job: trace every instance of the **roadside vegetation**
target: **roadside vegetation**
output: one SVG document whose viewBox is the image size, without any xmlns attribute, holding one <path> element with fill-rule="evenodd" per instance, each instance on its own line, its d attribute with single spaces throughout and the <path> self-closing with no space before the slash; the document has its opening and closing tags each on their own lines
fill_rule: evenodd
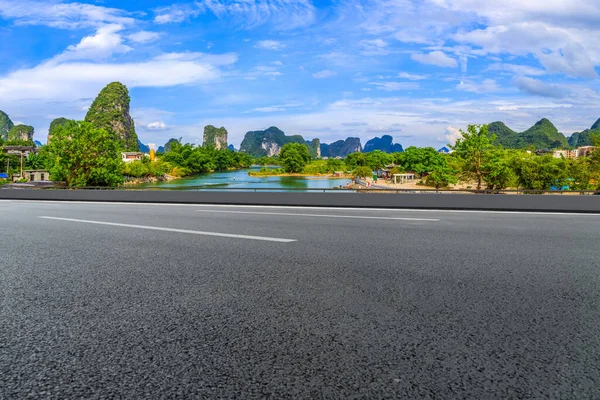
<svg viewBox="0 0 600 400">
<path fill-rule="evenodd" d="M 311 157 L 309 149 L 304 143 L 288 143 L 283 146 L 279 156 L 254 158 L 246 153 L 199 146 L 175 140 L 171 141 L 167 152 L 125 164 L 120 160 L 123 148 L 110 132 L 89 122 L 65 120 L 53 126 L 51 142 L 23 160 L 23 169 L 43 169 L 49 171 L 54 181 L 61 181 L 70 186 L 120 186 L 127 180 L 159 179 L 172 179 L 201 173 L 249 168 L 258 164 L 262 169 L 248 172 L 255 176 L 292 175 L 335 176 L 370 178 L 376 170 L 386 169 L 392 174 L 414 173 L 420 183 L 438 189 L 460 184 L 469 188 L 496 191 L 511 188 L 530 190 L 600 190 L 600 150 L 590 156 L 571 159 L 556 158 L 551 154 L 539 154 L 533 149 L 506 149 L 497 143 L 496 136 L 488 132 L 488 126 L 470 125 L 452 147 L 452 154 L 443 154 L 430 147 L 426 148 L 409 147 L 403 152 L 389 154 L 384 152 L 352 153 L 344 158 L 318 159 Z M 0 167 L 10 175 L 20 171 L 20 157 L 0 152 Z M 3 142 L 0 138 L 0 147 L 10 145 L 34 145 L 30 142 L 15 140 Z M 595 146 L 600 146 L 600 135 L 591 135 Z"/>
</svg>

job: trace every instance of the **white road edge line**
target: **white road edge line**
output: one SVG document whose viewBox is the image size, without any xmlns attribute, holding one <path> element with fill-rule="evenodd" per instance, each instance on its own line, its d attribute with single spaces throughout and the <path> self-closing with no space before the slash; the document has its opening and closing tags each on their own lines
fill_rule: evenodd
<svg viewBox="0 0 600 400">
<path fill-rule="evenodd" d="M 301 209 L 349 211 L 364 211 L 407 212 L 426 213 L 430 212 L 449 213 L 467 213 L 490 214 L 515 214 L 548 216 L 549 215 L 576 217 L 599 217 L 600 213 L 580 213 L 558 212 L 541 212 L 519 211 L 468 210 L 423 209 L 407 208 L 369 208 L 347 207 L 326 207 L 304 206 L 277 206 L 255 205 L 208 204 L 196 204 L 162 203 L 130 202 L 85 201 L 67 201 L 45 200 L 7 200 L 8 202 L 17 203 L 52 203 L 68 205 L 73 204 L 121 205 L 147 206 L 168 207 L 206 207 L 229 208 L 256 208 L 301 210 Z"/>
<path fill-rule="evenodd" d="M 160 231 L 173 232 L 199 235 L 232 238 L 272 242 L 287 243 L 296 242 L 297 240 L 293 239 L 289 239 L 268 237 L 221 233 L 200 231 L 169 228 L 149 226 L 129 224 L 115 223 L 87 220 L 44 216 L 40 216 L 37 218 L 52 220 L 72 222 L 92 224 L 112 226 Z"/>
<path fill-rule="evenodd" d="M 219 210 L 195 210 L 196 212 L 215 213 L 240 214 L 268 215 L 303 217 L 335 218 L 362 219 L 391 220 L 416 221 L 435 222 L 439 222 L 440 219 L 413 218 L 403 217 L 388 217 L 366 216 L 341 215 L 319 214 L 307 214 L 264 212 L 245 211 Z"/>
</svg>

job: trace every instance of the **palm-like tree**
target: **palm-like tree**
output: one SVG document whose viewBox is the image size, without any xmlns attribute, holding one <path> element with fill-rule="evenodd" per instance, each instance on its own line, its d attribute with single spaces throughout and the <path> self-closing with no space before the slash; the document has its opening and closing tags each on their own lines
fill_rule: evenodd
<svg viewBox="0 0 600 400">
<path fill-rule="evenodd" d="M 28 157 L 25 161 L 26 166 L 31 169 L 36 170 L 45 168 L 44 167 L 43 162 L 41 158 L 38 154 L 30 153 Z"/>
</svg>

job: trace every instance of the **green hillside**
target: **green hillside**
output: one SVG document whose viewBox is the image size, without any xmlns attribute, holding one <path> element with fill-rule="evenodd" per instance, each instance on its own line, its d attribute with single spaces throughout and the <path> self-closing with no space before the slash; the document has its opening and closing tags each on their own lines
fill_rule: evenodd
<svg viewBox="0 0 600 400">
<path fill-rule="evenodd" d="M 569 147 L 569 143 L 566 137 L 561 133 L 557 129 L 548 119 L 544 118 L 536 123 L 534 126 L 523 132 L 519 133 L 509 128 L 502 122 L 495 122 L 489 125 L 489 133 L 497 136 L 496 144 L 501 145 L 506 148 L 527 148 L 532 146 L 538 149 L 552 149 Z"/>
<path fill-rule="evenodd" d="M 592 127 L 581 132 L 574 133 L 569 137 L 568 141 L 571 147 L 577 148 L 575 147 L 589 146 L 593 145 L 592 134 L 600 134 L 600 118 L 592 126 Z"/>
</svg>

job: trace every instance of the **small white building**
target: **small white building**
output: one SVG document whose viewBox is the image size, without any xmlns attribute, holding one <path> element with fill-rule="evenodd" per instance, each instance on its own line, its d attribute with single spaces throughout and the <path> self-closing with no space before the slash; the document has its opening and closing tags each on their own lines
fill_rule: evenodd
<svg viewBox="0 0 600 400">
<path fill-rule="evenodd" d="M 398 183 L 402 184 L 412 182 L 414 182 L 415 178 L 415 174 L 413 173 L 407 173 L 403 174 L 394 174 L 392 175 L 394 184 L 398 184 Z"/>
<path fill-rule="evenodd" d="M 578 151 L 576 150 L 555 150 L 553 154 L 554 158 L 565 158 L 570 159 L 579 157 L 578 156 Z"/>
<path fill-rule="evenodd" d="M 141 161 L 145 155 L 141 152 L 122 152 L 122 161 L 126 163 L 129 163 L 135 161 Z"/>
</svg>

